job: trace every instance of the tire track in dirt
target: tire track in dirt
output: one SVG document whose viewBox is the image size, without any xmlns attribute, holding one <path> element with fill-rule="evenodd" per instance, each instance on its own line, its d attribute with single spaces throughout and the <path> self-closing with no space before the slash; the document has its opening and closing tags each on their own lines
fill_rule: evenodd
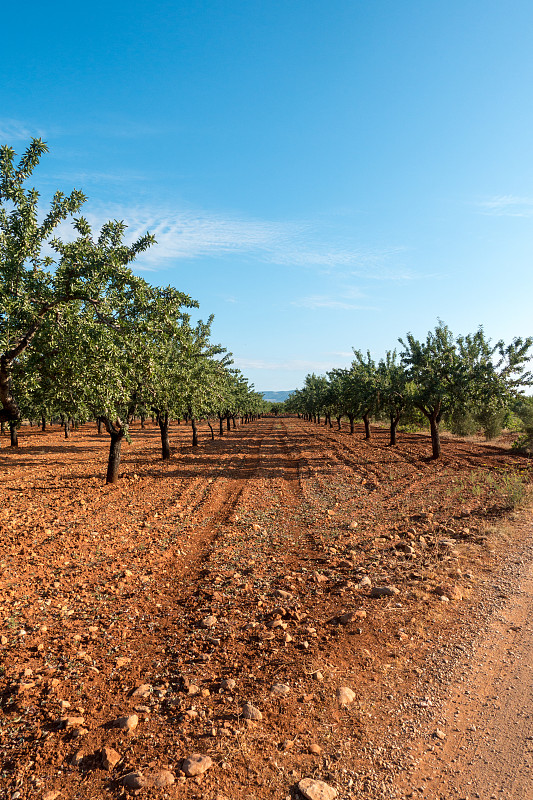
<svg viewBox="0 0 533 800">
<path fill-rule="evenodd" d="M 459 661 L 440 714 L 439 725 L 443 739 L 435 738 L 435 726 L 418 745 L 419 752 L 424 751 L 408 784 L 405 779 L 398 782 L 404 797 L 426 796 L 436 800 L 453 796 L 460 798 L 502 798 L 506 800 L 532 800 L 533 735 L 533 558 L 532 513 L 527 514 L 527 541 L 524 551 L 512 562 L 520 565 L 518 573 L 513 576 L 514 588 L 503 605 L 501 600 L 483 625 L 472 645 L 467 644 L 466 651 L 471 651 L 470 659 Z"/>
</svg>

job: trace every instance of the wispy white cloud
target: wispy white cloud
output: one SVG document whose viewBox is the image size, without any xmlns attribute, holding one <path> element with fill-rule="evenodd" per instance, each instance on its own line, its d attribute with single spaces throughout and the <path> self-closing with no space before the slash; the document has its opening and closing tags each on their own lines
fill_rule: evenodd
<svg viewBox="0 0 533 800">
<path fill-rule="evenodd" d="M 10 145 L 24 140 L 29 145 L 31 138 L 39 138 L 44 136 L 43 130 L 39 127 L 33 127 L 28 124 L 15 119 L 5 118 L 0 118 L 0 144 L 6 144 Z"/>
<path fill-rule="evenodd" d="M 248 359 L 235 357 L 234 362 L 239 369 L 244 370 L 287 371 L 325 371 L 332 368 L 331 362 L 300 360 L 296 359 L 284 361 L 271 361 L 259 359 Z"/>
<path fill-rule="evenodd" d="M 326 308 L 330 309 L 345 310 L 377 310 L 376 306 L 371 306 L 354 300 L 359 297 L 363 297 L 360 293 L 354 290 L 341 293 L 336 296 L 318 294 L 306 296 L 297 300 L 292 301 L 291 304 L 298 307 L 308 308 L 313 310 Z"/>
<path fill-rule="evenodd" d="M 533 197 L 509 195 L 500 195 L 484 200 L 477 204 L 484 214 L 495 216 L 533 217 Z"/>
<path fill-rule="evenodd" d="M 305 268 L 347 276 L 356 275 L 391 280 L 406 279 L 405 269 L 398 273 L 392 269 L 386 270 L 386 265 L 402 248 L 364 249 L 346 245 L 337 247 L 328 238 L 328 232 L 320 230 L 312 221 L 275 221 L 185 208 L 174 209 L 147 207 L 107 206 L 101 211 L 93 207 L 87 218 L 97 227 L 110 217 L 125 220 L 128 224 L 128 239 L 132 241 L 149 230 L 156 238 L 157 244 L 141 257 L 140 263 L 164 267 L 171 261 L 209 257 L 222 257 L 234 254 L 245 255 L 266 263 Z"/>
<path fill-rule="evenodd" d="M 124 220 L 127 224 L 126 240 L 132 242 L 149 231 L 155 236 L 157 244 L 139 257 L 136 268 L 149 269 L 167 268 L 173 262 L 209 257 L 218 258 L 236 255 L 264 263 L 310 270 L 333 276 L 339 281 L 346 283 L 355 278 L 389 281 L 401 281 L 414 280 L 416 276 L 402 267 L 391 266 L 403 251 L 402 247 L 365 249 L 343 243 L 339 246 L 333 243 L 334 234 L 310 221 L 277 221 L 185 208 L 171 209 L 159 207 L 110 204 L 100 207 L 89 203 L 82 211 L 96 232 L 108 218 Z M 294 303 L 312 308 L 325 307 L 344 309 L 355 309 L 366 307 L 354 302 L 354 294 L 347 297 L 338 290 L 335 297 L 312 295 Z M 67 239 L 74 237 L 71 225 L 66 222 L 58 231 L 59 235 Z M 95 179 L 106 179 L 103 174 Z"/>
</svg>

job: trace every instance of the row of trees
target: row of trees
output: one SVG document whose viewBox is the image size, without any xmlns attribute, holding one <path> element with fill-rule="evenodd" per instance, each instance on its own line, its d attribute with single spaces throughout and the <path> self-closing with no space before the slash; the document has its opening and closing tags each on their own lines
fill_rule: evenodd
<svg viewBox="0 0 533 800">
<path fill-rule="evenodd" d="M 231 353 L 210 341 L 212 318 L 192 324 L 190 311 L 199 305 L 188 296 L 172 287 L 154 287 L 133 274 L 129 264 L 155 242 L 149 233 L 128 246 L 124 241 L 126 227 L 122 221 L 108 221 L 96 235 L 85 218 L 77 215 L 86 198 L 76 189 L 68 197 L 57 191 L 44 218 L 38 213 L 39 192 L 24 185 L 48 148 L 40 139 L 34 139 L 18 163 L 11 147 L 0 147 L 0 421 L 10 424 L 13 445 L 17 442 L 16 430 L 22 418 L 62 417 L 67 420 L 97 418 L 111 437 L 107 482 L 117 481 L 122 440 L 128 437 L 128 426 L 135 415 L 155 415 L 161 428 L 162 458 L 170 458 L 168 428 L 170 419 L 186 416 L 192 422 L 193 446 L 198 444 L 196 420 L 204 418 L 218 420 L 222 435 L 222 422 L 238 415 L 246 419 L 263 411 L 263 400 L 238 370 L 232 368 Z M 53 235 L 59 224 L 71 218 L 75 237 L 68 242 Z"/>
<path fill-rule="evenodd" d="M 515 338 L 509 346 L 500 341 L 493 345 L 480 327 L 474 334 L 455 337 L 446 325 L 440 320 L 434 331 L 428 333 L 425 341 L 419 341 L 410 332 L 400 341 L 402 352 L 388 351 L 385 357 L 377 362 L 369 354 L 354 349 L 354 359 L 350 368 L 333 370 L 325 376 L 307 375 L 303 388 L 292 393 L 285 408 L 319 422 L 321 414 L 331 426 L 331 416 L 336 417 L 340 429 L 342 417 L 348 417 L 350 432 L 354 433 L 354 420 L 362 418 L 365 428 L 365 438 L 371 438 L 370 418 L 388 419 L 390 426 L 390 444 L 395 445 L 397 427 L 401 419 L 408 421 L 420 414 L 429 422 L 433 458 L 441 455 L 440 424 L 443 419 L 459 432 L 468 432 L 469 427 L 482 428 L 488 437 L 495 434 L 512 402 L 526 387 L 533 384 L 533 375 L 527 369 L 533 338 Z"/>
</svg>

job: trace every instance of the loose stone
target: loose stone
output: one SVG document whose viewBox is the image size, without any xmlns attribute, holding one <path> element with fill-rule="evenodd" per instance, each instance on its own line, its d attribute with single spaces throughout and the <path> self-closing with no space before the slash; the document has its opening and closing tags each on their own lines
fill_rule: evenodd
<svg viewBox="0 0 533 800">
<path fill-rule="evenodd" d="M 213 764 L 211 757 L 200 754 L 193 754 L 182 762 L 182 770 L 188 778 L 204 774 L 209 768 L 211 768 Z"/>
<path fill-rule="evenodd" d="M 352 703 L 355 699 L 356 695 L 352 689 L 348 687 L 339 687 L 336 691 L 336 696 L 339 704 L 344 705 L 348 705 Z"/>
<path fill-rule="evenodd" d="M 113 726 L 118 728 L 127 732 L 131 732 L 137 727 L 139 720 L 137 714 L 130 715 L 118 718 L 114 721 Z"/>
<path fill-rule="evenodd" d="M 379 587 L 374 587 L 370 593 L 370 597 L 375 598 L 387 597 L 391 597 L 399 594 L 399 589 L 393 586 L 383 586 Z"/>
<path fill-rule="evenodd" d="M 254 721 L 259 721 L 263 719 L 262 712 L 250 703 L 246 703 L 243 708 L 242 713 L 242 718 Z"/>
<path fill-rule="evenodd" d="M 151 684 L 144 683 L 146 684 L 142 684 L 133 691 L 132 697 L 145 698 L 151 694 L 152 688 Z"/>
<path fill-rule="evenodd" d="M 287 696 L 290 692 L 290 687 L 285 684 L 279 683 L 273 685 L 271 691 L 271 695 L 282 696 Z"/>
<path fill-rule="evenodd" d="M 144 788 L 147 784 L 146 780 L 142 773 L 138 771 L 134 771 L 129 773 L 125 775 L 120 779 L 120 783 L 127 788 L 134 790 Z"/>
<path fill-rule="evenodd" d="M 308 778 L 304 778 L 298 782 L 298 789 L 307 800 L 333 800 L 337 795 L 337 790 L 324 782 Z"/>
<path fill-rule="evenodd" d="M 104 747 L 101 751 L 101 760 L 103 768 L 108 770 L 112 770 L 121 759 L 120 755 L 117 751 L 112 748 L 108 747 Z"/>
</svg>

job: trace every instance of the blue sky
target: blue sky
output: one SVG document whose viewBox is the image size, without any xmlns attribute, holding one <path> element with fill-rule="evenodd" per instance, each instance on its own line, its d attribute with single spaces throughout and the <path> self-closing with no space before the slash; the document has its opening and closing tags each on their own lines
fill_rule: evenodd
<svg viewBox="0 0 533 800">
<path fill-rule="evenodd" d="M 236 363 L 260 391 L 297 388 L 307 373 L 350 364 L 352 346 L 379 357 L 409 330 L 421 338 L 441 317 L 455 333 L 467 333 L 482 325 L 493 339 L 533 335 L 531 315 L 533 235 L 533 3 L 522 0 L 506 3 L 493 0 L 372 0 L 190 0 L 179 2 L 29 3 L 3 7 L 0 66 L 0 141 L 22 152 L 32 136 L 42 136 L 50 148 L 33 178 L 45 202 L 56 189 L 82 188 L 89 197 L 84 213 L 97 225 L 108 218 L 125 219 L 132 237 L 150 229 L 159 242 L 137 262 L 136 271 L 155 285 L 172 284 L 199 300 L 202 317 L 215 313 L 213 337 L 233 352 Z"/>
</svg>

